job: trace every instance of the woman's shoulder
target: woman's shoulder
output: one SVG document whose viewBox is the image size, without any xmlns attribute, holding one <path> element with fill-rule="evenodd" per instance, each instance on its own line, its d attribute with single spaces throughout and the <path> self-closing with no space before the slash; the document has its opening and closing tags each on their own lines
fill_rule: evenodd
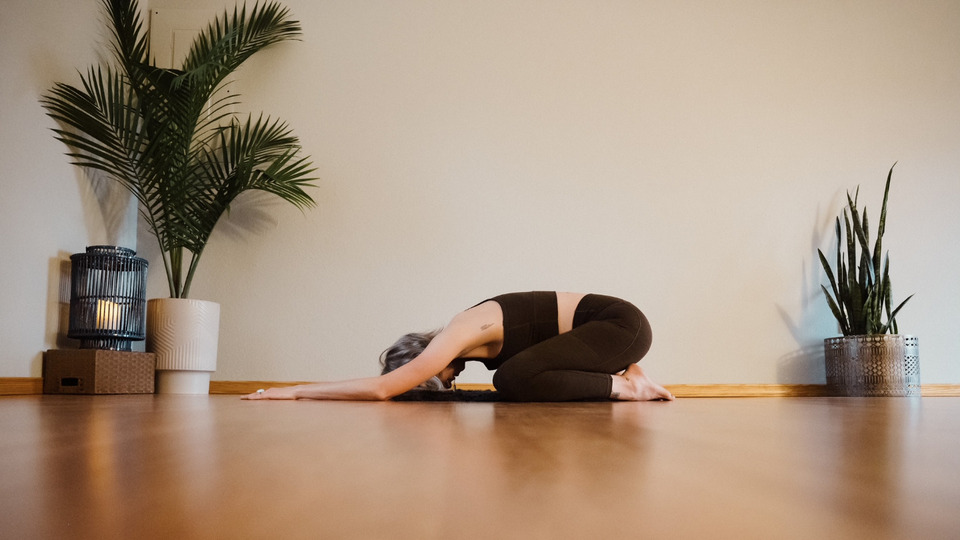
<svg viewBox="0 0 960 540">
<path fill-rule="evenodd" d="M 455 315 L 451 321 L 451 325 L 456 324 L 462 325 L 465 324 L 471 324 L 476 321 L 481 320 L 488 322 L 498 322 L 502 325 L 502 311 L 500 303 L 492 298 L 481 302 Z"/>
<path fill-rule="evenodd" d="M 460 353 L 457 357 L 489 357 L 491 350 L 498 349 L 503 337 L 503 317 L 500 305 L 492 300 L 488 300 L 456 315 L 438 336 L 460 344 Z"/>
</svg>

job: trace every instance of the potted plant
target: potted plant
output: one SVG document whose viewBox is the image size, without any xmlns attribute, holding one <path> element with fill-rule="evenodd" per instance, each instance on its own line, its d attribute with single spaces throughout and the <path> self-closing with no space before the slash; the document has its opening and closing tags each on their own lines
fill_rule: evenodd
<svg viewBox="0 0 960 540">
<path fill-rule="evenodd" d="M 892 309 L 889 254 L 882 253 L 882 242 L 885 230 L 888 199 L 893 167 L 887 177 L 875 243 L 871 246 L 869 223 L 866 207 L 860 212 L 857 203 L 859 188 L 852 197 L 847 191 L 847 206 L 842 213 L 844 229 L 838 216 L 836 223 L 836 275 L 822 251 L 818 250 L 819 258 L 831 286 L 829 290 L 822 285 L 823 292 L 843 336 L 824 340 L 827 385 L 831 394 L 849 396 L 920 396 L 918 340 L 913 336 L 899 334 L 896 316 L 912 295 Z"/>
<path fill-rule="evenodd" d="M 300 143 L 285 123 L 259 115 L 240 120 L 231 110 L 239 102 L 224 91 L 224 82 L 247 58 L 271 44 L 299 38 L 300 26 L 279 3 L 268 2 L 248 10 L 241 6 L 216 18 L 195 40 L 181 70 L 157 68 L 140 18 L 138 0 L 102 0 L 110 26 L 114 64 L 90 67 L 78 86 L 58 83 L 40 100 L 49 115 L 61 124 L 55 136 L 67 145 L 73 164 L 98 171 L 122 184 L 139 202 L 141 216 L 159 243 L 171 298 L 149 300 L 147 348 L 158 355 L 157 391 L 207 393 L 210 373 L 215 370 L 220 305 L 188 298 L 201 255 L 218 220 L 238 195 L 249 190 L 266 191 L 302 209 L 315 204 L 303 188 L 311 186 L 313 169 L 307 157 L 302 157 Z"/>
</svg>

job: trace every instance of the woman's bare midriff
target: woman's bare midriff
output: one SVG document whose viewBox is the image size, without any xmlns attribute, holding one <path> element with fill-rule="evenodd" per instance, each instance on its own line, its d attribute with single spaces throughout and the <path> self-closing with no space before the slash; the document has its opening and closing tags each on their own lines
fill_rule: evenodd
<svg viewBox="0 0 960 540">
<path fill-rule="evenodd" d="M 582 293 L 557 292 L 558 316 L 558 329 L 560 334 L 568 332 L 573 329 L 573 322 L 577 306 L 586 294 Z"/>
</svg>

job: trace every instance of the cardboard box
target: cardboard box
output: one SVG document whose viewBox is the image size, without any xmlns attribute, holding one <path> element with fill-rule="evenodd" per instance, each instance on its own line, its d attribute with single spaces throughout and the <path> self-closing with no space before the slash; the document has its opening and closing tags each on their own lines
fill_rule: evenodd
<svg viewBox="0 0 960 540">
<path fill-rule="evenodd" d="M 43 360 L 43 393 L 48 394 L 149 394 L 154 392 L 155 364 L 155 354 L 151 353 L 88 349 L 68 350 L 64 349 L 46 350 Z"/>
</svg>

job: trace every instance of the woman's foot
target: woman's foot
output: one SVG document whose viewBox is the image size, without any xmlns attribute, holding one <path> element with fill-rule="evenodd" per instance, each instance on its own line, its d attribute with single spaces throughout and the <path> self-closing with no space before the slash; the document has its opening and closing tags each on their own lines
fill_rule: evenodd
<svg viewBox="0 0 960 540">
<path fill-rule="evenodd" d="M 618 375 L 613 375 L 613 387 L 610 398 L 618 400 L 642 401 L 657 400 L 675 400 L 674 396 L 662 386 L 649 379 L 638 364 L 632 364 L 622 373 Z"/>
</svg>

